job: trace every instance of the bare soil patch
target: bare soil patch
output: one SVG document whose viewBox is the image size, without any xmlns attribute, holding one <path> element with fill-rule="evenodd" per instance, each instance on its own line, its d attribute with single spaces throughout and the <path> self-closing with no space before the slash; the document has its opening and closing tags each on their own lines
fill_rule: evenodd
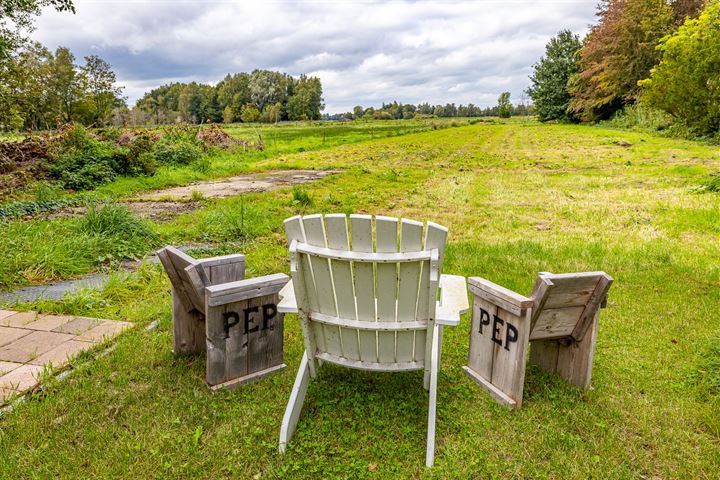
<svg viewBox="0 0 720 480">
<path fill-rule="evenodd" d="M 221 180 L 195 183 L 183 186 L 150 192 L 133 199 L 133 201 L 148 202 L 160 201 L 167 203 L 174 201 L 188 201 L 200 194 L 202 198 L 224 198 L 252 192 L 261 192 L 284 186 L 311 182 L 339 172 L 335 170 L 281 170 L 231 177 Z"/>
</svg>

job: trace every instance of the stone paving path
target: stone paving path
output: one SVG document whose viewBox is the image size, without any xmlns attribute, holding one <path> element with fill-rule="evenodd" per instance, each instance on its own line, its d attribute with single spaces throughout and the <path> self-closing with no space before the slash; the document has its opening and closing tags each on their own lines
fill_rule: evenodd
<svg viewBox="0 0 720 480">
<path fill-rule="evenodd" d="M 77 354 L 111 338 L 133 325 L 132 323 L 83 317 L 42 314 L 34 312 L 18 312 L 7 310 L 0 310 L 0 406 L 16 395 L 35 388 L 39 383 L 38 379 L 47 364 L 56 369 L 64 366 Z"/>
</svg>

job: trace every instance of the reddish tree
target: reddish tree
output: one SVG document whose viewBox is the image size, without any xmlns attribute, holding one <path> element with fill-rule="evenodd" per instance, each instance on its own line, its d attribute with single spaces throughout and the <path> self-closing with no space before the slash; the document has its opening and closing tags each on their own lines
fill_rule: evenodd
<svg viewBox="0 0 720 480">
<path fill-rule="evenodd" d="M 674 19 L 672 7 L 665 0 L 602 0 L 598 7 L 599 22 L 591 30 L 584 42 L 579 61 L 580 72 L 569 81 L 569 90 L 573 98 L 569 107 L 585 122 L 607 118 L 626 104 L 634 102 L 639 94 L 638 81 L 648 77 L 652 67 L 658 63 L 660 55 L 655 48 L 660 38 L 672 31 L 674 27 Z"/>
</svg>

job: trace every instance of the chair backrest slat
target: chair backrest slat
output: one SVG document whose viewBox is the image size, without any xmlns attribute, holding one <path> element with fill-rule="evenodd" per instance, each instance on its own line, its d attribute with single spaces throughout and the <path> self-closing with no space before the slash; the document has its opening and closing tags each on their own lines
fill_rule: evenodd
<svg viewBox="0 0 720 480">
<path fill-rule="evenodd" d="M 374 269 L 373 265 L 368 263 L 354 263 L 353 267 L 354 273 L 354 283 L 357 311 L 357 319 L 364 321 L 376 321 L 376 311 Z M 368 215 L 350 215 L 352 251 L 370 253 L 374 251 L 373 244 L 372 217 Z M 359 335 L 361 360 L 368 362 L 377 362 L 378 355 L 377 344 L 377 333 L 373 331 L 360 331 Z"/>
<path fill-rule="evenodd" d="M 416 317 L 420 275 L 422 263 L 417 262 L 399 264 L 398 285 L 397 322 L 406 322 L 415 321 Z M 422 354 L 420 360 L 424 358 L 425 332 L 411 331 L 413 332 L 397 332 L 397 341 L 396 357 L 398 362 L 411 361 L 417 361 L 415 354 L 416 346 L 420 340 Z M 401 219 L 400 253 L 422 251 L 422 238 L 423 224 L 412 220 Z M 418 340 L 418 335 L 422 336 Z"/>
<path fill-rule="evenodd" d="M 379 263 L 375 265 L 376 275 L 377 321 L 382 322 L 396 322 L 396 309 L 397 273 L 398 263 Z M 398 218 L 385 217 L 377 216 L 376 221 L 376 253 L 396 253 L 398 249 Z M 384 363 L 395 361 L 396 340 L 394 332 L 378 332 L 378 361 Z"/>
</svg>

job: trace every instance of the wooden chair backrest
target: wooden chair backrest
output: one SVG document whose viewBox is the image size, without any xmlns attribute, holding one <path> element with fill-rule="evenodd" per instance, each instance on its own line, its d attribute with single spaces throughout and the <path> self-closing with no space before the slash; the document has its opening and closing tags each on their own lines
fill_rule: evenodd
<svg viewBox="0 0 720 480">
<path fill-rule="evenodd" d="M 422 368 L 431 342 L 432 323 L 448 229 L 428 221 L 423 237 L 423 224 L 416 221 L 386 217 L 363 215 L 349 215 L 339 214 L 296 216 L 285 220 L 285 230 L 291 246 L 294 285 L 298 306 L 309 322 L 307 332 L 318 357 L 357 368 L 380 369 L 390 364 L 394 370 Z"/>
<path fill-rule="evenodd" d="M 531 322 L 530 340 L 537 340 L 571 338 L 578 342 L 582 340 L 589 328 L 598 309 L 605 306 L 608 291 L 613 281 L 612 277 L 603 272 L 590 272 L 559 274 L 553 274 L 542 272 L 537 279 L 531 297 L 533 301 L 533 312 Z"/>
<path fill-rule="evenodd" d="M 173 246 L 168 246 L 158 251 L 157 253 L 170 279 L 171 283 L 186 311 L 190 311 L 194 309 L 204 313 L 205 309 L 204 292 L 204 286 L 199 289 L 193 282 L 186 269 L 190 266 L 198 267 L 201 263 Z M 204 275 L 199 278 L 205 283 Z M 202 267 L 196 270 L 202 272 Z"/>
</svg>

